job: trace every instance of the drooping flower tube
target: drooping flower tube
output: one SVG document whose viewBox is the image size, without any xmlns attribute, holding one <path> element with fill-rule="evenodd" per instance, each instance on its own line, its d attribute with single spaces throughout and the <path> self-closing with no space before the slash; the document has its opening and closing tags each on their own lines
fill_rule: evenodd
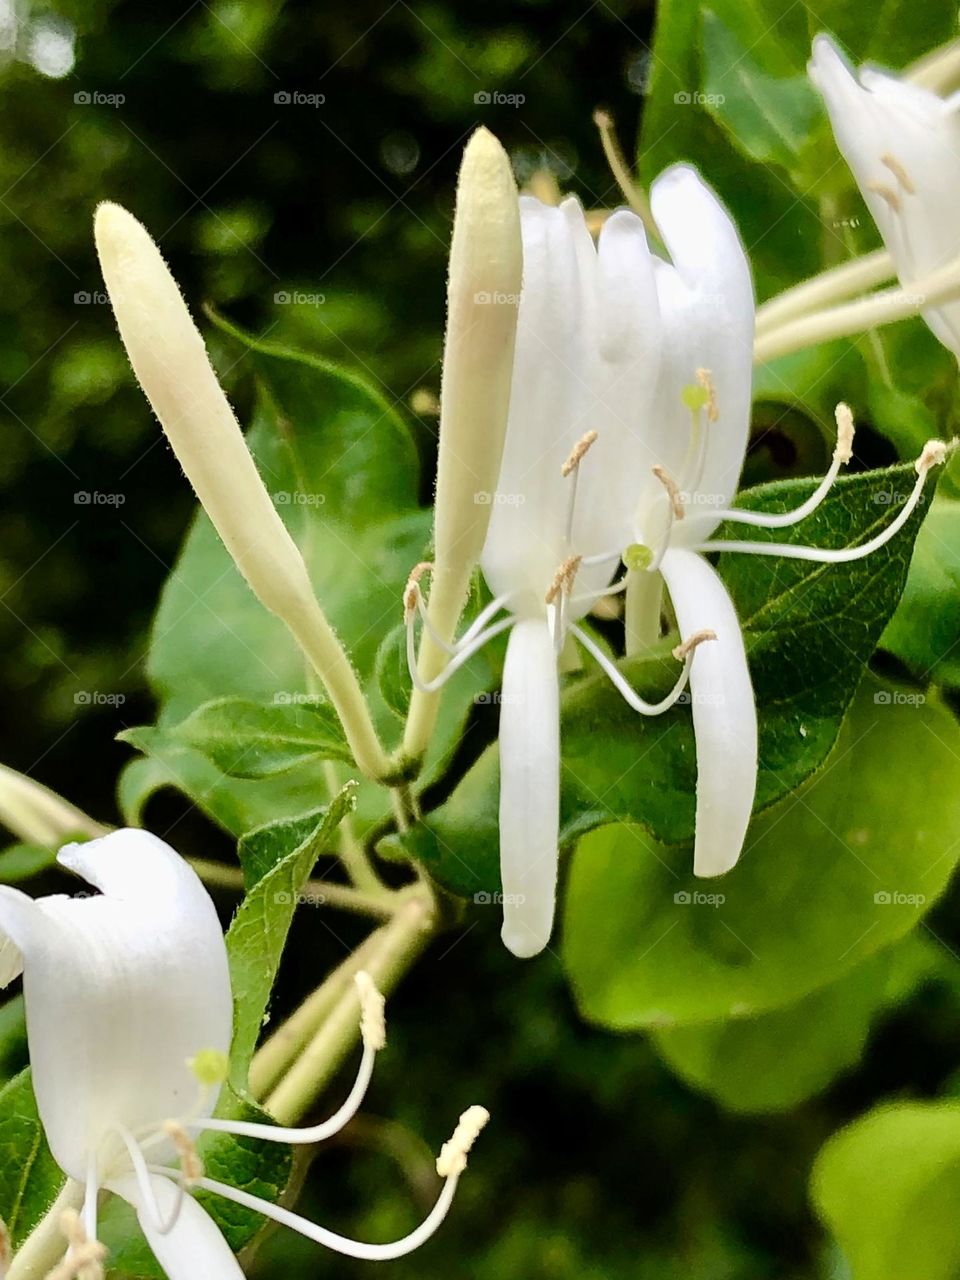
<svg viewBox="0 0 960 1280">
<path fill-rule="evenodd" d="M 917 461 L 918 483 L 894 520 L 871 541 L 844 550 L 709 539 L 722 520 L 784 528 L 809 516 L 825 497 L 852 450 L 853 422 L 845 405 L 838 410 L 838 445 L 827 476 L 795 511 L 776 516 L 731 509 L 746 451 L 750 422 L 754 305 L 749 265 L 732 219 L 694 170 L 680 164 L 663 173 L 651 189 L 651 207 L 670 261 L 651 254 L 639 218 L 621 210 L 607 220 L 594 251 L 574 200 L 553 209 L 523 201 L 524 272 L 510 417 L 502 470 L 481 567 L 495 598 L 454 647 L 449 674 L 488 639 L 510 627 L 500 718 L 500 829 L 505 944 L 519 956 L 536 954 L 550 937 L 555 889 L 559 768 L 559 701 L 556 669 L 550 660 L 572 636 L 598 661 L 633 708 L 657 715 L 672 705 L 690 679 L 698 767 L 694 872 L 702 877 L 723 874 L 738 860 L 753 806 L 757 773 L 757 718 L 743 638 L 733 603 L 705 553 L 722 550 L 833 562 L 859 559 L 896 535 L 918 503 L 927 471 L 943 459 L 945 446 L 931 441 Z M 645 704 L 578 622 L 605 591 L 622 557 L 628 573 L 612 590 L 626 589 L 627 651 L 638 652 L 660 637 L 662 585 L 669 591 L 681 638 L 675 654 L 685 668 L 672 693 L 659 704 Z M 406 596 L 408 627 L 422 607 L 415 573 Z"/>
<path fill-rule="evenodd" d="M 955 214 L 960 191 L 960 94 L 943 99 L 929 89 L 892 74 L 867 67 L 855 72 L 830 37 L 822 33 L 814 39 L 809 74 L 823 97 L 839 149 L 849 165 L 895 265 L 903 289 L 960 259 L 960 231 Z M 921 313 L 936 337 L 960 359 L 960 303 L 959 299 L 928 308 Z"/>
<path fill-rule="evenodd" d="M 243 1280 L 240 1267 L 213 1220 L 189 1192 L 200 1187 L 287 1225 L 323 1245 L 357 1258 L 386 1259 L 405 1255 L 431 1235 L 447 1213 L 470 1143 L 487 1117 L 481 1107 L 468 1110 L 437 1164 L 445 1183 L 433 1210 L 417 1230 L 393 1244 L 369 1245 L 345 1239 L 252 1194 L 205 1177 L 191 1135 L 206 1129 L 289 1143 L 313 1143 L 338 1132 L 360 1107 L 384 1033 L 382 998 L 366 975 L 359 976 L 364 1050 L 357 1080 L 345 1102 L 329 1120 L 307 1129 L 289 1129 L 212 1117 L 226 1069 L 232 1030 L 232 999 L 226 949 L 212 901 L 193 870 L 164 842 L 142 830 L 127 829 L 61 850 L 58 861 L 100 892 L 76 898 L 59 895 L 34 900 L 17 890 L 0 886 L 0 981 L 4 986 L 22 971 L 31 1066 L 40 1116 L 53 1157 L 76 1189 L 81 1216 L 70 1232 L 72 1260 L 96 1262 L 103 1251 L 96 1243 L 98 1194 L 103 1188 L 132 1203 L 151 1249 L 170 1280 Z"/>
</svg>

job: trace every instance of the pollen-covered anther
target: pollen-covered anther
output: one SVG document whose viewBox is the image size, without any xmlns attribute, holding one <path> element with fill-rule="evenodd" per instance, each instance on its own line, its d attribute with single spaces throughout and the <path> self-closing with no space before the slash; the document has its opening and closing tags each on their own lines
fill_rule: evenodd
<svg viewBox="0 0 960 1280">
<path fill-rule="evenodd" d="M 698 368 L 695 375 L 697 382 L 707 393 L 707 403 L 706 408 L 708 421 L 714 423 L 719 419 L 719 410 L 715 386 L 711 371 L 705 368 Z"/>
<path fill-rule="evenodd" d="M 879 181 L 872 181 L 866 184 L 868 190 L 880 196 L 889 206 L 893 211 L 899 213 L 901 208 L 900 198 L 898 192 L 889 186 Z"/>
<path fill-rule="evenodd" d="M 79 1214 L 73 1209 L 66 1209 L 60 1217 L 59 1225 L 68 1245 L 68 1252 L 62 1261 L 47 1274 L 46 1280 L 103 1280 L 104 1274 L 102 1263 L 107 1253 L 106 1246 L 96 1240 L 89 1240 Z"/>
<path fill-rule="evenodd" d="M 460 1175 L 466 1168 L 468 1155 L 477 1137 L 490 1118 L 488 1111 L 483 1106 L 475 1105 L 467 1109 L 461 1116 L 453 1135 L 442 1147 L 436 1162 L 437 1173 L 442 1179 Z"/>
<path fill-rule="evenodd" d="M 575 578 L 583 557 L 578 554 L 569 557 L 562 562 L 558 568 L 544 598 L 546 604 L 552 605 L 561 591 L 569 595 L 572 589 Z"/>
<path fill-rule="evenodd" d="M 561 473 L 564 478 L 574 471 L 597 438 L 598 433 L 594 430 L 588 430 L 576 443 L 561 468 Z"/>
<path fill-rule="evenodd" d="M 672 650 L 673 657 L 678 661 L 684 661 L 701 643 L 718 640 L 716 633 L 710 629 L 702 629 L 693 633 Z"/>
<path fill-rule="evenodd" d="M 886 153 L 881 156 L 881 161 L 895 177 L 901 188 L 909 194 L 916 194 L 916 189 L 909 175 L 900 161 L 890 153 Z"/>
<path fill-rule="evenodd" d="M 381 1051 L 386 1044 L 385 1000 L 369 973 L 361 970 L 354 976 L 361 1009 L 361 1034 L 364 1046 L 375 1051 Z"/>
<path fill-rule="evenodd" d="M 678 520 L 684 519 L 685 511 L 681 495 L 678 485 L 671 475 L 661 465 L 657 464 L 651 468 L 652 472 L 665 488 L 669 498 L 674 517 Z"/>
<path fill-rule="evenodd" d="M 418 600 L 421 594 L 419 584 L 421 578 L 427 573 L 432 571 L 433 567 L 432 562 L 423 561 L 414 566 L 409 575 L 403 594 L 403 598 L 405 617 L 409 620 L 417 609 Z"/>
<path fill-rule="evenodd" d="M 855 427 L 852 411 L 845 402 L 838 402 L 835 411 L 835 417 L 837 428 L 837 442 L 833 455 L 834 461 L 846 465 L 852 458 Z"/>
<path fill-rule="evenodd" d="M 915 469 L 919 475 L 923 475 L 933 467 L 944 463 L 947 451 L 947 445 L 942 441 L 933 439 L 926 442 L 920 455 L 915 463 Z"/>
<path fill-rule="evenodd" d="M 166 1120 L 161 1127 L 174 1144 L 180 1163 L 183 1182 L 187 1187 L 195 1185 L 204 1177 L 204 1168 L 193 1141 L 182 1124 L 175 1120 Z"/>
</svg>

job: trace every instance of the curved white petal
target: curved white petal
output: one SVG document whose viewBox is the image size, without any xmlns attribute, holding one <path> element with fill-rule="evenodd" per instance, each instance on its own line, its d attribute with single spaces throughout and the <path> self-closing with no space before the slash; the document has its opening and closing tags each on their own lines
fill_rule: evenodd
<svg viewBox="0 0 960 1280">
<path fill-rule="evenodd" d="M 731 869 L 739 858 L 753 806 L 756 785 L 758 757 L 756 708 L 740 626 L 731 599 L 717 573 L 702 556 L 685 549 L 669 549 L 661 566 L 683 639 L 700 629 L 713 629 L 718 639 L 698 646 L 691 668 L 690 683 L 698 769 L 694 871 L 699 876 L 717 876 Z"/>
<path fill-rule="evenodd" d="M 858 76 L 828 36 L 820 34 L 814 39 L 810 75 L 823 97 L 838 146 L 855 177 L 865 201 L 896 264 L 898 276 L 905 289 L 915 279 L 941 267 L 960 254 L 960 237 L 955 212 L 960 195 L 960 118 L 935 93 L 886 73 L 863 67 Z M 923 315 L 938 338 L 960 356 L 960 303 L 950 303 Z"/>
<path fill-rule="evenodd" d="M 569 488 L 560 470 L 572 447 L 589 426 L 581 410 L 588 381 L 588 354 L 595 329 L 595 255 L 579 202 L 569 199 L 556 209 L 528 196 L 521 198 L 524 280 L 519 310 L 509 416 L 499 482 L 481 563 L 485 577 L 495 596 L 512 590 L 523 594 L 517 607 L 523 612 L 542 612 L 543 595 L 564 557 Z"/>
<path fill-rule="evenodd" d="M 698 368 L 709 370 L 716 391 L 717 421 L 705 424 L 706 446 L 703 468 L 695 486 L 698 497 L 691 505 L 691 518 L 680 525 L 696 525 L 702 538 L 717 524 L 710 514 L 729 505 L 737 487 L 749 436 L 755 304 L 749 263 L 733 221 L 715 194 L 692 167 L 680 164 L 663 171 L 651 188 L 651 208 L 672 261 L 658 267 L 658 290 L 664 327 L 662 368 L 656 411 L 669 432 L 663 464 L 682 488 L 688 487 L 684 478 L 678 474 L 690 435 L 690 413 L 680 400 L 683 387 L 695 383 Z"/>
<path fill-rule="evenodd" d="M 619 210 L 606 220 L 599 237 L 596 254 L 598 306 L 597 349 L 591 353 L 592 403 L 587 416 L 598 437 L 581 464 L 571 547 L 578 553 L 589 555 L 626 546 L 632 539 L 639 492 L 661 455 L 656 441 L 661 427 L 654 410 L 661 346 L 661 329 L 654 263 L 641 219 L 628 210 Z M 615 565 L 615 561 L 579 570 L 576 594 L 585 596 L 606 586 Z M 590 600 L 571 610 L 571 618 L 588 611 Z"/>
<path fill-rule="evenodd" d="M 198 1087 L 186 1061 L 203 1049 L 229 1050 L 232 1025 L 232 1000 L 224 939 L 211 899 L 192 869 L 164 842 L 144 831 L 129 829 L 62 850 L 58 860 L 101 891 L 77 898 L 54 896 L 33 900 L 13 888 L 0 888 L 0 928 L 23 953 L 26 1017 L 34 1086 L 45 1131 L 57 1163 L 73 1178 L 86 1179 L 88 1151 L 104 1152 L 118 1123 L 131 1130 L 182 1115 L 196 1103 Z"/>
<path fill-rule="evenodd" d="M 184 1195 L 173 1227 L 165 1235 L 159 1231 L 150 1207 L 145 1204 L 143 1195 L 134 1175 L 128 1175 L 108 1183 L 108 1189 L 119 1195 L 134 1207 L 142 1230 L 158 1263 L 170 1280 L 237 1280 L 243 1280 L 243 1273 L 237 1260 L 215 1222 L 190 1194 Z M 175 1184 L 162 1175 L 150 1174 L 150 1182 L 157 1205 L 165 1220 L 169 1220 L 177 1203 L 178 1192 Z"/>
<path fill-rule="evenodd" d="M 500 854 L 503 895 L 503 942 L 512 953 L 525 959 L 544 949 L 552 932 L 557 878 L 559 811 L 559 686 L 555 651 L 546 621 L 519 620 L 510 633 L 503 676 L 499 736 L 500 764 Z"/>
<path fill-rule="evenodd" d="M 0 936 L 0 989 L 4 988 L 17 978 L 23 972 L 23 956 L 12 940 L 6 937 Z"/>
</svg>

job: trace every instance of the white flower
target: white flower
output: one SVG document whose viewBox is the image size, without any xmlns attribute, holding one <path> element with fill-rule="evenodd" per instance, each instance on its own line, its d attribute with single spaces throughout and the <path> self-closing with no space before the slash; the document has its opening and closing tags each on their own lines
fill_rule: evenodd
<svg viewBox="0 0 960 1280">
<path fill-rule="evenodd" d="M 447 1179 L 434 1209 L 417 1231 L 392 1245 L 366 1245 L 341 1238 L 275 1205 L 204 1176 L 190 1134 L 210 1129 L 289 1143 L 315 1142 L 339 1130 L 359 1108 L 383 1037 L 382 1001 L 369 979 L 359 984 L 363 1010 L 364 1053 L 356 1084 L 341 1109 L 325 1123 L 302 1130 L 211 1118 L 226 1068 L 232 1029 L 232 1000 L 226 949 L 212 901 L 192 869 L 164 842 L 144 831 L 129 829 L 61 850 L 58 861 L 100 891 L 76 898 L 59 895 L 34 900 L 14 888 L 0 887 L 0 981 L 7 983 L 22 970 L 33 1081 L 42 1124 L 56 1162 L 82 1189 L 82 1216 L 71 1239 L 71 1252 L 91 1247 L 96 1240 L 98 1191 L 105 1188 L 131 1203 L 158 1262 L 172 1280 L 225 1280 L 243 1273 L 215 1223 L 189 1192 L 194 1187 L 205 1189 L 288 1225 L 322 1244 L 359 1258 L 393 1258 L 410 1251 L 434 1232 L 449 1207 L 469 1137 L 481 1121 L 481 1109 L 469 1110 L 439 1171 Z"/>
<path fill-rule="evenodd" d="M 960 227 L 955 216 L 960 193 L 960 98 L 956 95 L 945 100 L 930 90 L 888 73 L 863 66 L 856 74 L 828 35 L 816 36 L 809 71 L 824 100 L 839 149 L 849 165 L 892 258 L 903 289 L 960 256 Z M 957 300 L 923 312 L 925 320 L 939 340 L 960 358 L 960 304 Z"/>
<path fill-rule="evenodd" d="M 785 527 L 809 515 L 822 501 L 851 450 L 853 428 L 848 409 L 837 410 L 840 439 L 829 474 L 797 511 L 775 516 L 730 510 L 747 447 L 750 420 L 754 302 L 748 261 L 729 215 L 693 169 L 682 165 L 667 170 L 653 185 L 650 204 L 671 261 L 652 255 L 639 217 L 620 210 L 606 221 L 595 250 L 575 199 L 554 208 L 522 200 L 524 271 L 509 422 L 503 461 L 481 568 L 495 597 L 455 646 L 443 680 L 491 638 L 510 627 L 500 714 L 500 834 L 505 944 L 520 957 L 538 953 L 551 936 L 556 884 L 560 764 L 558 658 L 576 641 L 597 660 L 635 711 L 657 716 L 673 705 L 690 679 L 698 769 L 694 871 L 703 877 L 721 874 L 737 863 L 753 806 L 757 771 L 757 713 L 740 626 L 724 584 L 702 553 L 723 550 L 837 562 L 867 555 L 894 535 L 911 516 L 930 466 L 943 459 L 944 446 L 932 441 L 917 463 L 918 479 L 911 498 L 881 535 L 854 548 L 824 551 L 799 545 L 709 541 L 722 519 L 769 527 Z M 625 589 L 628 652 L 659 638 L 662 583 L 668 589 L 682 639 L 674 654 L 685 666 L 672 692 L 658 704 L 645 703 L 578 622 L 603 593 Z M 415 573 L 406 596 L 411 670 L 414 616 L 423 610 Z M 608 586 L 622 556 L 629 572 L 613 587 Z"/>
</svg>

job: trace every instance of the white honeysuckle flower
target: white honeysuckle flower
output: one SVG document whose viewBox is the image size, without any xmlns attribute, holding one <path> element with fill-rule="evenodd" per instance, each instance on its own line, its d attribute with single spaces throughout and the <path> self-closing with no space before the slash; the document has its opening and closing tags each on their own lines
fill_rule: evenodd
<svg viewBox="0 0 960 1280">
<path fill-rule="evenodd" d="M 960 256 L 960 230 L 955 213 L 960 192 L 960 94 L 944 99 L 928 89 L 887 72 L 864 66 L 856 73 L 827 34 L 815 37 L 809 75 L 822 95 L 839 149 L 850 168 L 894 262 L 903 289 Z M 936 337 L 960 359 L 960 304 L 958 300 L 921 312 Z"/>
<path fill-rule="evenodd" d="M 555 208 L 522 199 L 524 270 L 510 415 L 502 468 L 481 566 L 494 597 L 451 651 L 445 679 L 492 637 L 511 628 L 503 679 L 500 720 L 500 833 L 505 945 L 518 956 L 533 956 L 548 943 L 556 888 L 560 762 L 558 658 L 571 637 L 596 659 L 634 710 L 652 716 L 668 710 L 690 681 L 698 770 L 693 871 L 702 877 L 723 874 L 739 859 L 754 801 L 758 764 L 756 707 L 740 625 L 726 588 L 704 554 L 724 550 L 837 563 L 862 558 L 896 535 L 916 508 L 928 470 L 944 458 L 945 445 L 930 441 L 918 461 L 914 491 L 881 535 L 855 547 L 823 550 L 802 545 L 710 540 L 721 520 L 762 527 L 787 527 L 812 514 L 852 453 L 853 419 L 845 405 L 838 408 L 838 445 L 826 477 L 795 511 L 777 515 L 731 510 L 745 456 L 750 428 L 754 300 L 749 264 L 731 217 L 693 169 L 681 164 L 663 172 L 651 189 L 651 207 L 670 261 L 652 255 L 639 217 L 622 209 L 606 220 L 595 249 L 575 199 Z M 685 664 L 673 691 L 657 705 L 640 700 L 621 672 L 578 623 L 603 593 L 626 589 L 628 627 L 636 622 L 649 643 L 660 635 L 661 583 L 669 592 L 682 640 L 673 655 Z M 406 593 L 409 664 L 415 680 L 414 618 L 424 615 L 417 566 Z M 629 571 L 614 587 L 608 586 L 621 558 Z"/>
<path fill-rule="evenodd" d="M 657 460 L 636 429 L 650 420 L 655 394 L 660 347 L 654 269 L 641 220 L 628 210 L 617 211 L 607 220 L 594 247 L 579 201 L 570 198 L 556 208 L 525 196 L 520 200 L 524 266 L 507 437 L 480 567 L 495 598 L 454 647 L 444 680 L 491 637 L 510 627 L 500 712 L 500 835 L 505 945 L 518 956 L 533 956 L 547 944 L 552 928 L 557 870 L 560 765 L 558 660 L 576 623 L 606 590 L 616 564 L 591 558 L 629 540 L 641 476 Z M 406 596 L 412 669 L 414 615 L 424 611 L 415 573 Z M 689 659 L 672 695 L 656 706 L 636 701 L 639 710 L 656 715 L 671 705 L 685 685 Z"/>
<path fill-rule="evenodd" d="M 100 892 L 73 898 L 61 894 L 34 900 L 14 888 L 0 887 L 0 978 L 5 984 L 22 971 L 32 1076 L 40 1117 L 54 1159 L 67 1176 L 83 1187 L 83 1210 L 66 1259 L 96 1244 L 98 1192 L 104 1188 L 130 1202 L 159 1263 L 171 1280 L 229 1280 L 243 1275 L 217 1225 L 189 1192 L 202 1188 L 275 1220 L 334 1250 L 362 1259 L 390 1259 L 409 1253 L 432 1234 L 448 1211 L 470 1144 L 487 1117 L 482 1108 L 469 1108 L 437 1163 L 444 1185 L 433 1210 L 414 1232 L 393 1244 L 369 1245 L 343 1238 L 257 1196 L 205 1177 L 190 1135 L 211 1130 L 287 1143 L 312 1143 L 335 1134 L 359 1109 L 384 1037 L 383 1000 L 367 975 L 358 975 L 364 1049 L 357 1079 L 346 1101 L 330 1119 L 308 1129 L 291 1129 L 213 1117 L 231 1045 L 233 1010 L 226 946 L 211 899 L 195 872 L 163 841 L 143 830 L 127 829 L 62 849 L 57 860 Z"/>
</svg>

